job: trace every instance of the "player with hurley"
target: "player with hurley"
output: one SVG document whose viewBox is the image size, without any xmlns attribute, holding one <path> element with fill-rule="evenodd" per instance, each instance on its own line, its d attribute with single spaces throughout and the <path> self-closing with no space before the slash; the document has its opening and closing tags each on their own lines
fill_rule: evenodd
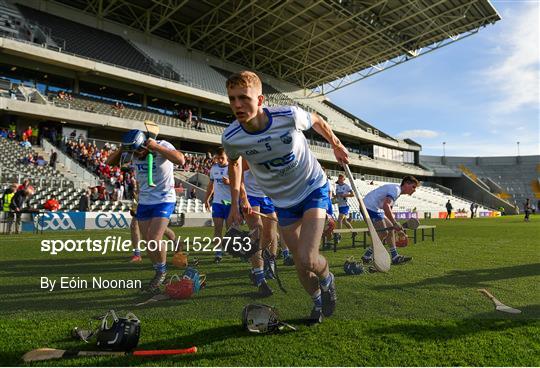
<svg viewBox="0 0 540 368">
<path fill-rule="evenodd" d="M 123 152 L 131 155 L 135 169 L 136 177 L 139 184 L 139 195 L 136 215 L 142 238 L 146 241 L 146 245 L 154 245 L 154 249 L 147 249 L 148 256 L 152 262 L 155 274 L 151 281 L 143 290 L 152 293 L 160 293 L 159 288 L 166 278 L 167 269 L 166 262 L 167 250 L 165 246 L 161 246 L 160 242 L 168 225 L 170 217 L 174 210 L 176 203 L 176 195 L 174 187 L 174 164 L 183 165 L 185 160 L 183 154 L 175 149 L 172 144 L 164 140 L 155 140 L 159 131 L 158 127 L 155 123 L 146 121 L 145 125 L 148 132 L 148 136 L 143 132 L 136 129 L 128 131 L 123 137 L 120 149 L 111 154 L 106 163 L 110 165 L 118 164 Z"/>
</svg>

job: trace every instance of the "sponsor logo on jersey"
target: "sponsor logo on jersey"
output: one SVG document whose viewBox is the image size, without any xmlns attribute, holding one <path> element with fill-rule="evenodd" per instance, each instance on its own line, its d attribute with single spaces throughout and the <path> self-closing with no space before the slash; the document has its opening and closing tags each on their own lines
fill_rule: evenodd
<svg viewBox="0 0 540 368">
<path fill-rule="evenodd" d="M 281 157 L 274 158 L 257 164 L 259 165 L 263 165 L 266 169 L 270 170 L 272 168 L 279 168 L 285 166 L 295 160 L 295 156 L 294 152 L 289 152 L 289 153 Z"/>
<path fill-rule="evenodd" d="M 286 133 L 280 136 L 281 141 L 285 144 L 290 144 L 292 141 L 292 137 L 289 132 L 286 132 Z"/>
<path fill-rule="evenodd" d="M 261 143 L 271 141 L 271 136 L 267 136 L 267 137 L 259 139 L 257 142 L 257 143 Z"/>
<path fill-rule="evenodd" d="M 245 152 L 246 155 L 252 155 L 257 154 L 260 152 L 255 149 L 251 149 L 246 151 Z"/>
</svg>

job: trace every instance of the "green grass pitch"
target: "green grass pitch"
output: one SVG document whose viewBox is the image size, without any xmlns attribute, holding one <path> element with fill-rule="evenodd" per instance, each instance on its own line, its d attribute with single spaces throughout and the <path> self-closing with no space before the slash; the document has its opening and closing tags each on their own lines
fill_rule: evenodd
<svg viewBox="0 0 540 368">
<path fill-rule="evenodd" d="M 146 282 L 153 274 L 147 257 L 142 264 L 128 264 L 129 252 L 97 255 L 86 252 L 51 256 L 40 251 L 40 239 L 68 239 L 103 238 L 108 235 L 128 236 L 128 231 L 90 232 L 51 232 L 41 235 L 1 236 L 0 241 L 0 361 L 2 365 L 23 365 L 21 358 L 24 352 L 41 347 L 94 350 L 93 346 L 69 339 L 69 332 L 74 326 L 86 327 L 89 318 L 111 309 L 133 312 L 143 321 L 139 349 L 165 349 L 197 346 L 200 352 L 195 355 L 146 358 L 126 357 L 120 358 L 98 357 L 48 361 L 34 365 L 74 365 L 108 366 L 150 365 L 167 366 L 419 366 L 540 366 L 540 229 L 538 216 L 525 224 L 521 216 L 483 219 L 427 220 L 421 223 L 437 225 L 436 241 L 427 240 L 399 251 L 415 258 L 408 264 L 393 267 L 388 274 L 345 275 L 342 268 L 345 258 L 351 254 L 360 259 L 363 249 L 350 247 L 350 240 L 345 236 L 337 252 L 325 251 L 337 280 L 338 304 L 335 316 L 316 326 L 306 326 L 303 321 L 311 309 L 311 299 L 301 288 L 293 267 L 280 266 L 279 271 L 288 293 L 280 292 L 275 281 L 269 281 L 275 295 L 265 300 L 257 300 L 247 275 L 249 265 L 227 256 L 219 266 L 212 263 L 213 254 L 196 255 L 202 259 L 198 270 L 208 275 L 208 287 L 188 301 L 165 301 L 140 307 L 133 305 L 145 299 L 135 290 L 88 289 L 47 291 L 40 289 L 40 277 L 78 276 L 85 280 L 97 276 L 112 279 L 140 279 Z M 276 305 L 283 319 L 298 327 L 298 331 L 271 335 L 252 335 L 240 328 L 240 314 L 244 305 L 256 301 Z M 507 315 L 495 311 L 492 303 L 478 292 L 477 288 L 488 288 L 502 302 L 523 311 L 522 315 Z M 182 236 L 211 236 L 210 228 L 175 228 L 176 233 Z M 169 273 L 182 272 L 170 266 Z"/>
</svg>

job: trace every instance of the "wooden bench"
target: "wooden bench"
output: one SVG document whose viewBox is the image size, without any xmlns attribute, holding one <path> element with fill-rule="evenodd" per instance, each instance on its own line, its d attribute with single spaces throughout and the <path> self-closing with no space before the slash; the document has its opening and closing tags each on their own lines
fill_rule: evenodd
<svg viewBox="0 0 540 368">
<path fill-rule="evenodd" d="M 336 229 L 333 231 L 334 235 L 333 240 L 334 252 L 337 252 L 338 237 L 335 235 L 339 234 L 350 233 L 352 234 L 352 246 L 355 247 L 358 245 L 362 245 L 365 249 L 367 246 L 367 236 L 369 233 L 369 228 L 352 228 L 354 229 L 345 228 L 343 229 Z M 421 230 L 421 240 L 423 241 L 427 238 L 431 238 L 433 243 L 435 238 L 435 230 L 436 226 L 432 225 L 420 225 L 416 230 L 409 229 L 406 231 L 413 231 L 413 236 L 411 237 L 416 245 L 418 238 L 418 231 Z M 363 234 L 362 240 L 357 239 L 357 235 L 361 233 Z M 431 234 L 427 233 L 426 234 L 426 230 L 431 230 Z"/>
<path fill-rule="evenodd" d="M 352 247 L 356 247 L 357 243 L 362 245 L 365 249 L 367 246 L 367 234 L 369 233 L 369 229 L 367 228 L 355 228 L 351 229 L 347 228 L 342 228 L 344 229 L 335 229 L 333 232 L 334 236 L 333 238 L 334 252 L 337 252 L 337 248 L 338 238 L 335 234 L 351 233 L 352 235 Z M 364 234 L 363 235 L 363 239 L 361 240 L 357 239 L 357 235 L 360 233 Z"/>
<path fill-rule="evenodd" d="M 430 237 L 434 243 L 435 231 L 436 226 L 432 225 L 420 225 L 418 228 L 413 230 L 413 240 L 415 245 L 417 242 L 417 231 L 421 229 L 421 240 L 424 241 L 426 237 Z M 431 234 L 427 234 L 424 230 L 428 230 L 431 229 Z"/>
</svg>

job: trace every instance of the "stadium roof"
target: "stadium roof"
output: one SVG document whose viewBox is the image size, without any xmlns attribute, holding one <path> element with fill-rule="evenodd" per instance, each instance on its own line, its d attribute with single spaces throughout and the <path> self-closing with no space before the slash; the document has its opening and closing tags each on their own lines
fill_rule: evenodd
<svg viewBox="0 0 540 368">
<path fill-rule="evenodd" d="M 241 0 L 55 0 L 55 2 L 80 9 L 97 17 L 121 23 L 147 33 L 175 41 L 185 46 L 275 77 L 308 89 L 329 92 L 477 32 L 482 27 L 500 20 L 500 16 L 488 0 L 383 0 L 379 1 L 345 0 Z"/>
</svg>

